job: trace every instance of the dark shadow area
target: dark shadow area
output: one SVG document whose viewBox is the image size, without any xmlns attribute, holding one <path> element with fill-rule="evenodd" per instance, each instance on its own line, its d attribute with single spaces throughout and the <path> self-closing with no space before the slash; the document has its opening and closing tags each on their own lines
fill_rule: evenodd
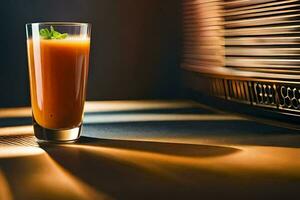
<svg viewBox="0 0 300 200">
<path fill-rule="evenodd" d="M 193 142 L 210 141 L 215 143 L 226 144 L 249 145 L 277 146 L 275 147 L 291 147 L 300 148 L 300 134 L 294 130 L 276 127 L 247 120 L 230 120 L 226 121 L 222 120 L 212 121 L 208 120 L 198 121 L 156 121 L 134 122 L 109 123 L 89 124 L 84 124 L 83 134 L 86 136 L 98 138 L 117 139 L 124 139 L 128 138 L 137 139 L 172 139 L 184 140 L 186 137 L 195 141 Z"/>
<path fill-rule="evenodd" d="M 78 145 L 86 145 L 106 147 L 139 151 L 162 154 L 168 155 L 188 157 L 208 157 L 221 156 L 231 154 L 240 151 L 239 149 L 227 147 L 207 145 L 199 145 L 191 144 L 177 143 L 155 142 L 144 141 L 122 140 L 115 140 L 101 139 L 86 137 L 81 137 L 79 141 L 75 143 Z"/>
<path fill-rule="evenodd" d="M 0 127 L 14 126 L 23 125 L 32 124 L 32 118 L 30 117 L 20 117 L 16 118 L 0 118 Z"/>
</svg>

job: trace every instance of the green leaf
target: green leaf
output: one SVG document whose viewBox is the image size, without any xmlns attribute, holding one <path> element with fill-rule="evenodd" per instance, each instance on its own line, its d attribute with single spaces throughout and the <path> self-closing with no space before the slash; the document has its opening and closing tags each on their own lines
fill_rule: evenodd
<svg viewBox="0 0 300 200">
<path fill-rule="evenodd" d="M 69 35 L 66 33 L 61 33 L 55 30 L 53 26 L 50 26 L 50 32 L 48 28 L 42 29 L 40 31 L 40 36 L 44 39 L 64 39 Z"/>
<path fill-rule="evenodd" d="M 59 35 L 59 39 L 64 39 L 69 35 L 66 33 L 61 34 Z"/>
<path fill-rule="evenodd" d="M 40 36 L 41 36 L 45 39 L 49 39 L 50 33 L 48 29 L 41 29 L 40 32 Z"/>
</svg>

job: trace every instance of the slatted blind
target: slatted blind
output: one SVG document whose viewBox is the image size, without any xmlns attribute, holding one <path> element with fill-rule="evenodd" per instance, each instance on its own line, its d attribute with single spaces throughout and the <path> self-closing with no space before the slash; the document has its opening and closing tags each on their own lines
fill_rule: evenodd
<svg viewBox="0 0 300 200">
<path fill-rule="evenodd" d="M 183 5 L 183 30 L 184 34 L 183 53 L 183 57 L 182 66 L 187 69 L 198 71 L 209 71 L 215 68 L 224 66 L 224 29 L 223 31 L 224 21 L 223 17 L 224 15 L 223 6 L 223 2 L 219 0 L 184 0 Z"/>
<path fill-rule="evenodd" d="M 300 75 L 300 0 L 183 0 L 183 21 L 184 31 L 183 54 L 182 65 L 185 69 L 202 72 L 213 72 L 220 67 L 224 67 L 228 70 L 243 72 L 255 72 L 257 76 L 269 76 L 275 78 L 282 78 L 282 75 Z"/>
<path fill-rule="evenodd" d="M 200 92 L 228 100 L 246 104 L 276 111 L 300 116 L 300 0 L 183 0 L 183 47 L 182 66 L 185 70 L 183 76 L 187 87 Z"/>
</svg>

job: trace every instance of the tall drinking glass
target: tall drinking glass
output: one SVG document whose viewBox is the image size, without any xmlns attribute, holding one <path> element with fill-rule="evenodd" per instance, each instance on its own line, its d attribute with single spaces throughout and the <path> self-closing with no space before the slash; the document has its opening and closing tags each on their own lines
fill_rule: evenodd
<svg viewBox="0 0 300 200">
<path fill-rule="evenodd" d="M 52 22 L 34 23 L 26 24 L 28 62 L 30 82 L 31 100 L 33 119 L 34 132 L 39 141 L 67 142 L 74 141 L 79 138 L 81 131 L 87 81 L 89 61 L 90 43 L 91 25 L 86 23 Z"/>
</svg>

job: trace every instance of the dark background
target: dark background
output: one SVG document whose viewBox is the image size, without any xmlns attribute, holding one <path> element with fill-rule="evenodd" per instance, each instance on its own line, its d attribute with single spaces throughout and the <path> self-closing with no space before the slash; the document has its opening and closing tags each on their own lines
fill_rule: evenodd
<svg viewBox="0 0 300 200">
<path fill-rule="evenodd" d="M 92 23 L 92 44 L 87 99 L 92 100 L 166 98 L 178 98 L 180 93 L 179 70 L 180 41 L 181 37 L 180 29 L 181 23 L 180 0 L 50 0 L 9 0 L 2 3 L 0 9 L 1 22 L 0 53 L 1 62 L 0 85 L 0 107 L 20 106 L 29 105 L 29 91 L 26 50 L 25 23 L 32 22 L 55 21 L 69 21 L 88 22 Z"/>
</svg>

